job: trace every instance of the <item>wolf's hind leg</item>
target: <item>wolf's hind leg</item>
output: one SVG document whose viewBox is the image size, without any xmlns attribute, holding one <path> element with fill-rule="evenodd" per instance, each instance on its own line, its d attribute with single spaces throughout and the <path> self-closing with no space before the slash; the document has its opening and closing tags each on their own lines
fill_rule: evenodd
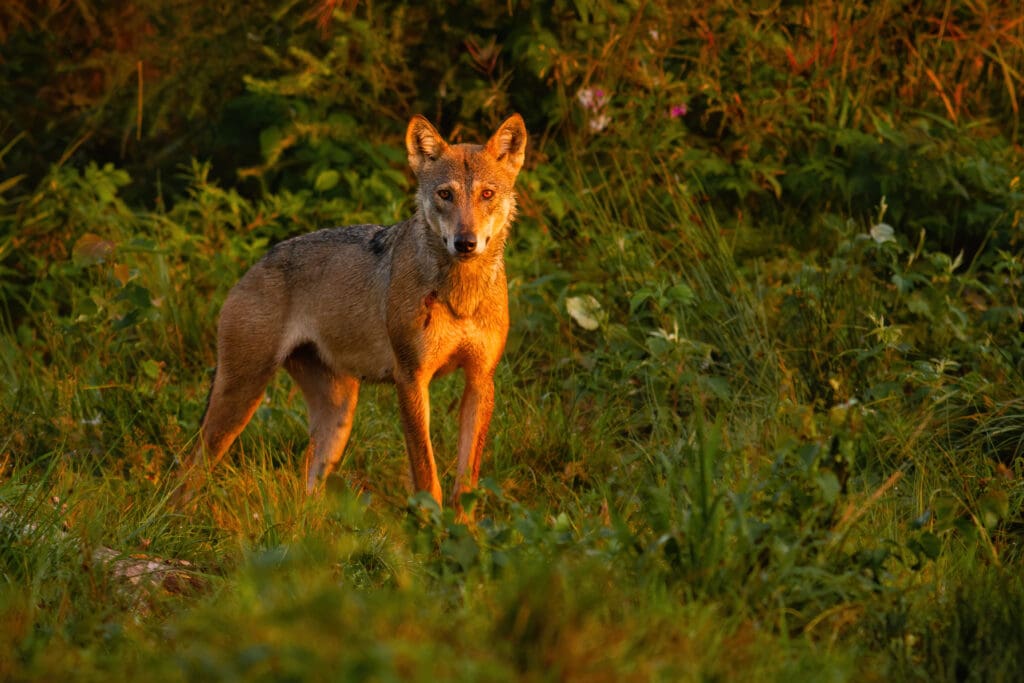
<svg viewBox="0 0 1024 683">
<path fill-rule="evenodd" d="M 182 463 L 180 476 L 181 482 L 174 496 L 175 503 L 180 506 L 190 501 L 201 478 L 214 468 L 250 420 L 261 402 L 264 391 L 277 367 L 271 360 L 263 363 L 247 363 L 235 358 L 222 356 L 216 371 L 205 414 L 202 421 L 198 442 L 189 457 Z"/>
<path fill-rule="evenodd" d="M 306 400 L 309 417 L 310 442 L 306 458 L 306 491 L 311 494 L 334 469 L 340 460 L 350 435 L 358 397 L 359 381 L 354 377 L 336 374 L 322 362 L 313 344 L 307 344 L 298 348 L 289 355 L 284 364 L 285 368 L 300 387 Z"/>
</svg>

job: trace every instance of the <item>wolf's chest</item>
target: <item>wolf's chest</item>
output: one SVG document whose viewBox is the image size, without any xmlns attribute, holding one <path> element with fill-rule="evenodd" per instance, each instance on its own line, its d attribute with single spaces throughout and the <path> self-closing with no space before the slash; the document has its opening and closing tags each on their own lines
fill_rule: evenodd
<svg viewBox="0 0 1024 683">
<path fill-rule="evenodd" d="M 443 376 L 486 355 L 488 343 L 496 331 L 487 329 L 482 316 L 476 315 L 457 317 L 449 305 L 432 293 L 424 297 L 418 325 L 420 362 L 427 374 L 431 376 Z"/>
</svg>

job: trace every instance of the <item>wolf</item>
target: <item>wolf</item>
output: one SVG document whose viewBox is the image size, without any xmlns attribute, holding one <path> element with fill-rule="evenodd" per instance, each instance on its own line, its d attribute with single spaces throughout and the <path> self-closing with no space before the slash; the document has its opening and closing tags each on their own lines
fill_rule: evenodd
<svg viewBox="0 0 1024 683">
<path fill-rule="evenodd" d="M 395 384 L 413 486 L 442 504 L 442 493 L 430 437 L 429 382 L 461 368 L 465 381 L 460 407 L 457 469 L 450 500 L 461 515 L 460 495 L 476 488 L 495 395 L 493 378 L 507 340 L 509 321 L 504 249 L 516 210 L 515 182 L 524 162 L 527 134 L 522 117 L 513 113 L 485 144 L 448 144 L 424 116 L 412 117 L 405 136 L 408 160 L 418 184 L 413 217 L 391 226 L 363 225 L 325 229 L 283 241 L 270 249 L 229 292 L 220 315 L 217 339 L 217 363 L 197 445 L 182 464 L 177 502 L 189 501 L 202 475 L 216 465 L 253 416 L 273 375 L 283 366 L 301 390 L 308 408 L 310 441 L 305 460 L 306 493 L 314 493 L 340 460 L 351 431 L 360 386 L 363 382 Z"/>
</svg>

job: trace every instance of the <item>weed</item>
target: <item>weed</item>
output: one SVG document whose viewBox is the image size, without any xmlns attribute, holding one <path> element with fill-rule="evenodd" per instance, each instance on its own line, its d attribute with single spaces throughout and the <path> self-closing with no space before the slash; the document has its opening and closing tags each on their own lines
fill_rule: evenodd
<svg viewBox="0 0 1024 683">
<path fill-rule="evenodd" d="M 1007 2 L 826 2 L 754 8 L 740 3 L 488 3 L 453 14 L 445 3 L 256 2 L 219 8 L 149 0 L 118 11 L 85 1 L 57 9 L 16 1 L 0 7 L 0 105 L 11 117 L 0 129 L 0 652 L 0 678 L 440 680 L 1012 680 L 1020 658 L 1024 411 L 1019 98 L 1024 61 L 1024 23 Z M 514 108 L 525 115 L 534 142 L 519 185 L 521 214 L 507 249 L 512 324 L 481 488 L 463 502 L 477 514 L 472 527 L 410 491 L 392 390 L 366 386 L 346 459 L 321 496 L 306 498 L 298 474 L 306 445 L 304 405 L 287 376 L 278 377 L 225 465 L 206 482 L 193 515 L 167 507 L 175 462 L 193 445 L 214 360 L 214 320 L 229 288 L 274 242 L 327 225 L 397 221 L 411 210 L 400 133 L 412 112 L 428 113 L 453 140 L 470 139 Z M 457 381 L 435 384 L 433 432 L 442 480 L 452 483 Z M 124 561 L 173 563 L 178 581 L 131 581 Z"/>
</svg>

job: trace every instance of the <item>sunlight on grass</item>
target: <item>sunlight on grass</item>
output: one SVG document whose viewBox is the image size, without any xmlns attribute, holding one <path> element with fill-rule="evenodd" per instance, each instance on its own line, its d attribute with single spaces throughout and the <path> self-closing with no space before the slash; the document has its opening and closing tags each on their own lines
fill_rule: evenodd
<svg viewBox="0 0 1024 683">
<path fill-rule="evenodd" d="M 18 1 L 0 8 L 0 93 L 12 124 L 0 127 L 0 680 L 759 681 L 1016 681 L 1023 658 L 1024 274 L 1019 96 L 1024 72 L 1024 24 L 1009 3 L 784 3 L 642 3 L 499 4 L 460 14 L 399 2 L 176 4 L 172 12 L 189 31 L 168 31 L 163 0 L 118 13 L 90 1 L 40 9 Z M 272 381 L 252 421 L 216 471 L 204 472 L 191 508 L 172 507 L 177 462 L 193 449 L 214 367 L 217 315 L 231 285 L 277 241 L 329 225 L 401 221 L 413 208 L 401 128 L 415 111 L 430 114 L 453 140 L 469 140 L 518 108 L 532 137 L 506 256 L 512 329 L 496 379 L 496 406 L 470 526 L 412 490 L 394 387 L 364 385 L 344 461 L 317 496 L 305 495 L 306 406 L 285 372 Z M 443 488 L 455 478 L 461 375 L 433 384 L 430 423 Z"/>
</svg>

